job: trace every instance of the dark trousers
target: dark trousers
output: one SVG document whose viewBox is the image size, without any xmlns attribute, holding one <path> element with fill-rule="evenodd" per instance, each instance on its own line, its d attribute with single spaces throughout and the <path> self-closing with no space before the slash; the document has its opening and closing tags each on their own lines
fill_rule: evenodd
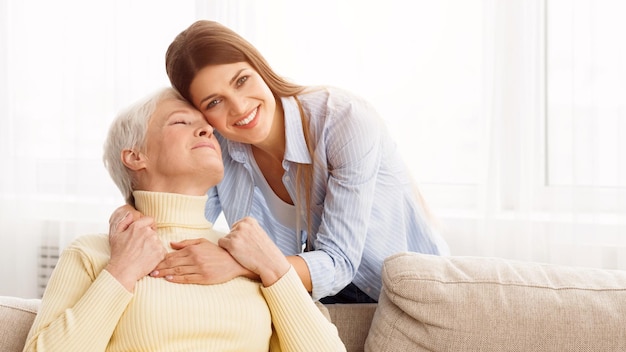
<svg viewBox="0 0 626 352">
<path fill-rule="evenodd" d="M 351 283 L 343 289 L 334 296 L 328 296 L 321 299 L 319 301 L 324 304 L 345 303 L 376 303 L 378 302 L 370 297 L 356 286 L 352 283 Z"/>
</svg>

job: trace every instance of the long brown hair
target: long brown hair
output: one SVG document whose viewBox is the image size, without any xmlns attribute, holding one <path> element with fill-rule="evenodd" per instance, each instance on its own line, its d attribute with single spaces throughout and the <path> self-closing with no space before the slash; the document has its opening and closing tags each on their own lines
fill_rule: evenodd
<svg viewBox="0 0 626 352">
<path fill-rule="evenodd" d="M 166 54 L 166 71 L 172 86 L 177 89 L 184 98 L 191 102 L 190 86 L 197 73 L 206 66 L 242 62 L 247 62 L 258 72 L 273 94 L 275 99 L 279 102 L 281 97 L 295 97 L 309 87 L 293 83 L 278 75 L 255 47 L 237 33 L 218 22 L 206 20 L 198 20 L 176 36 L 168 48 Z M 308 119 L 298 99 L 296 98 L 301 113 L 304 136 L 314 164 L 298 164 L 296 171 L 296 184 L 302 187 L 296 187 L 296 205 L 298 209 L 304 209 L 307 216 L 307 248 L 310 248 L 310 240 L 312 229 L 311 198 L 314 167 L 316 163 Z M 297 221 L 299 229 L 302 219 L 299 210 Z"/>
</svg>

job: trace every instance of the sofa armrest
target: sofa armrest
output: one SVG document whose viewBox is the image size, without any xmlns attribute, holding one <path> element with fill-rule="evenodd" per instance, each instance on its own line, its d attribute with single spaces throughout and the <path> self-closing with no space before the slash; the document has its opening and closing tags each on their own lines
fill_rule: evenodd
<svg viewBox="0 0 626 352">
<path fill-rule="evenodd" d="M 355 304 L 326 304 L 325 306 L 328 310 L 332 321 L 337 328 L 340 337 L 344 343 L 348 352 L 363 352 L 365 341 L 369 331 L 374 313 L 377 307 L 377 303 L 357 303 Z"/>
<path fill-rule="evenodd" d="M 40 299 L 28 299 L 6 296 L 0 296 L 0 351 L 7 352 L 22 352 L 27 335 L 33 322 L 40 304 Z"/>
</svg>

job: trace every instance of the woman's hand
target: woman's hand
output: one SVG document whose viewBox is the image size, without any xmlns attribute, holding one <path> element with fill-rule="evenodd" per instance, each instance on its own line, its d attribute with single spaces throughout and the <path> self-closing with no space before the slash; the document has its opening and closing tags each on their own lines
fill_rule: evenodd
<svg viewBox="0 0 626 352">
<path fill-rule="evenodd" d="M 138 280 L 148 275 L 166 255 L 166 251 L 154 228 L 154 222 L 152 218 L 148 217 L 142 217 L 134 222 L 129 213 L 112 228 L 113 232 L 109 234 L 109 241 L 111 249 L 111 257 L 109 262 L 105 269 L 121 283 L 129 292 L 133 292 L 135 284 Z"/>
<path fill-rule="evenodd" d="M 131 223 L 136 220 L 140 219 L 143 215 L 133 207 L 127 204 L 119 207 L 114 211 L 110 217 L 109 222 L 109 235 L 119 231 L 120 232 L 125 231 Z"/>
<path fill-rule="evenodd" d="M 291 265 L 286 258 L 254 218 L 246 217 L 239 221 L 233 225 L 229 234 L 218 241 L 219 246 L 225 249 L 243 266 L 249 270 L 259 275 L 264 286 L 270 286 L 283 276 L 289 269 Z"/>
<path fill-rule="evenodd" d="M 171 282 L 187 284 L 216 284 L 223 283 L 239 276 L 245 276 L 254 279 L 258 279 L 255 274 L 249 271 L 238 263 L 227 251 L 206 239 L 201 238 L 176 242 L 170 244 L 175 251 L 167 254 L 150 275 L 154 277 L 162 277 Z"/>
</svg>

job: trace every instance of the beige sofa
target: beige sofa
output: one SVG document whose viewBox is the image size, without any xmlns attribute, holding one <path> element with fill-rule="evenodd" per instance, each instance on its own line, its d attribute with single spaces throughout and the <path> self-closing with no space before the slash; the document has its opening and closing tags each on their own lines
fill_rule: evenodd
<svg viewBox="0 0 626 352">
<path fill-rule="evenodd" d="M 0 296 L 0 352 L 21 352 L 23 348 L 27 334 L 36 314 L 41 300 L 4 296 Z M 329 316 L 336 325 L 341 336 L 346 345 L 348 352 L 355 351 L 363 351 L 364 345 L 377 304 L 338 304 L 327 306 Z"/>
<path fill-rule="evenodd" d="M 481 257 L 441 257 L 411 253 L 399 253 L 386 259 L 383 271 L 383 291 L 377 304 L 327 305 L 329 313 L 349 351 L 389 352 L 398 351 L 626 351 L 626 271 L 570 267 Z M 0 296 L 0 352 L 21 351 L 29 327 L 40 301 Z"/>
</svg>

